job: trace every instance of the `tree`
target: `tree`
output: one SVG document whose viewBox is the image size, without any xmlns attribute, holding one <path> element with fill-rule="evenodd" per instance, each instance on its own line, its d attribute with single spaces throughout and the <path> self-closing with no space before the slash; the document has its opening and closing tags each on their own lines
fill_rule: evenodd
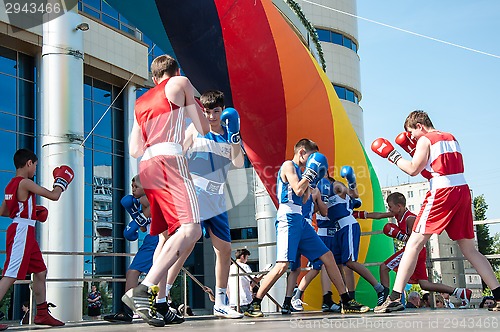
<svg viewBox="0 0 500 332">
<path fill-rule="evenodd" d="M 478 249 L 482 254 L 487 255 L 496 254 L 495 243 L 494 238 L 490 235 L 489 231 L 489 227 L 486 223 L 485 225 L 477 225 L 476 228 L 477 233 Z M 488 208 L 484 195 L 479 195 L 481 196 L 474 197 L 473 201 L 474 211 L 474 220 L 478 221 L 481 220 L 486 220 L 486 212 Z M 498 260 L 489 260 L 495 270 L 500 266 Z"/>
</svg>

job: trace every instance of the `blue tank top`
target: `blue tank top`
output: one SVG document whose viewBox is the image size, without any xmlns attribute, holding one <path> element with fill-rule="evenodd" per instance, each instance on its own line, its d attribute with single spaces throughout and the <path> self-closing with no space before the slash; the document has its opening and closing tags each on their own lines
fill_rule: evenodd
<svg viewBox="0 0 500 332">
<path fill-rule="evenodd" d="M 189 170 L 194 177 L 201 177 L 221 184 L 225 182 L 227 177 L 227 174 L 231 164 L 231 145 L 227 140 L 227 132 L 224 127 L 224 134 L 222 135 L 216 133 L 210 132 L 203 136 L 200 134 L 194 139 L 193 144 L 187 153 L 186 158 L 187 156 Z"/>
<path fill-rule="evenodd" d="M 302 214 L 305 219 L 311 224 L 312 222 L 312 218 L 314 209 L 314 205 L 312 197 L 312 195 L 310 195 L 309 199 L 303 204 L 302 209 Z"/>
<path fill-rule="evenodd" d="M 282 165 L 278 173 L 277 180 L 277 196 L 279 205 L 278 210 L 278 216 L 288 213 L 302 213 L 302 197 L 296 195 L 292 188 L 288 182 L 283 182 L 281 178 Z M 298 165 L 292 162 L 294 166 L 299 179 L 300 180 L 302 176 L 302 173 Z"/>
<path fill-rule="evenodd" d="M 328 218 L 333 222 L 337 221 L 348 216 L 352 216 L 353 209 L 361 205 L 361 201 L 358 199 L 353 199 L 348 194 L 344 200 L 339 195 L 334 195 L 329 198 Z"/>
</svg>

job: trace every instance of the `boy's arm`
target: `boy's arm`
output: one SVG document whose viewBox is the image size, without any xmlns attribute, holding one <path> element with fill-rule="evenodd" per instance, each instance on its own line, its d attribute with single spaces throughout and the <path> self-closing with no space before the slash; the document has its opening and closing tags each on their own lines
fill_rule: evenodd
<svg viewBox="0 0 500 332">
<path fill-rule="evenodd" d="M 419 174 L 425 167 L 429 159 L 430 149 L 431 144 L 429 139 L 425 137 L 421 137 L 417 142 L 415 152 L 411 161 L 401 158 L 395 163 L 399 168 L 406 173 L 411 176 L 415 176 Z"/>
<path fill-rule="evenodd" d="M 173 76 L 165 86 L 166 95 L 169 100 L 178 105 L 185 105 L 186 111 L 196 129 L 200 134 L 205 135 L 210 132 L 210 126 L 207 118 L 203 113 L 201 108 L 194 98 L 194 89 L 191 83 L 187 77 L 179 76 Z"/>
<path fill-rule="evenodd" d="M 314 188 L 312 191 L 314 205 L 315 207 L 315 211 L 313 212 L 319 212 L 321 216 L 326 217 L 328 213 L 328 208 L 321 198 L 321 194 L 317 188 Z"/>
<path fill-rule="evenodd" d="M 54 186 L 54 187 L 51 191 L 37 184 L 29 179 L 24 179 L 19 183 L 18 192 L 18 199 L 25 200 L 30 192 L 37 195 L 44 197 L 50 200 L 55 201 L 59 200 L 62 192 L 62 188 L 58 186 Z"/>
<path fill-rule="evenodd" d="M 244 153 L 241 144 L 231 144 L 231 152 L 232 164 L 237 168 L 242 168 L 244 165 Z"/>
<path fill-rule="evenodd" d="M 183 152 L 186 153 L 192 146 L 194 142 L 194 138 L 197 133 L 197 131 L 194 125 L 194 124 L 191 123 L 186 130 L 185 134 L 185 138 L 183 144 Z"/>
<path fill-rule="evenodd" d="M 415 216 L 411 216 L 407 218 L 406 221 L 408 233 L 407 235 L 408 235 L 409 237 L 412 232 L 414 223 L 416 219 L 416 217 Z"/>
<path fill-rule="evenodd" d="M 382 219 L 387 218 L 394 217 L 394 214 L 390 212 L 370 212 L 358 210 L 359 211 L 353 211 L 353 215 L 354 215 L 356 219 Z"/>
<path fill-rule="evenodd" d="M 150 207 L 150 205 L 146 195 L 142 195 L 144 196 L 140 197 L 139 201 L 141 205 L 143 214 L 148 218 L 151 218 Z M 140 226 L 140 230 L 143 232 L 145 232 L 147 231 L 147 227 L 145 226 Z"/>
<path fill-rule="evenodd" d="M 134 114 L 134 123 L 131 131 L 129 143 L 129 153 L 132 157 L 137 158 L 141 157 L 144 153 L 144 142 L 141 129 Z"/>
<path fill-rule="evenodd" d="M 309 181 L 303 177 L 300 181 L 299 179 L 292 161 L 286 161 L 283 166 L 281 175 L 283 182 L 288 182 L 294 192 L 298 196 L 303 196 L 307 191 L 309 187 Z"/>
</svg>

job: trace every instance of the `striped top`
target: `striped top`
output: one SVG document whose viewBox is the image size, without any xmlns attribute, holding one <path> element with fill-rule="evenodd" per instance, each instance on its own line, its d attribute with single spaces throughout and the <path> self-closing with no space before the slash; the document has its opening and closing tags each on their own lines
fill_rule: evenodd
<svg viewBox="0 0 500 332">
<path fill-rule="evenodd" d="M 20 183 L 24 178 L 19 176 L 13 178 L 8 184 L 5 189 L 5 195 L 4 199 L 9 210 L 9 217 L 13 219 L 16 218 L 20 218 L 36 220 L 36 209 L 35 194 L 30 192 L 28 198 L 24 201 L 18 201 L 17 196 L 17 191 Z"/>
<path fill-rule="evenodd" d="M 464 166 L 460 146 L 452 134 L 438 131 L 432 131 L 423 136 L 429 139 L 431 144 L 430 149 L 430 155 L 425 170 L 429 171 L 433 177 L 443 176 L 464 173 Z"/>
<path fill-rule="evenodd" d="M 203 136 L 200 133 L 193 141 L 193 143 L 186 155 L 188 160 L 189 171 L 193 174 L 205 178 L 210 181 L 214 181 L 220 183 L 224 183 L 226 180 L 228 172 L 232 162 L 231 155 L 231 144 L 228 143 L 227 138 L 227 132 L 224 127 L 224 134 L 222 135 L 216 133 L 210 132 Z"/>
<path fill-rule="evenodd" d="M 165 94 L 165 86 L 169 79 L 167 79 L 148 91 L 136 101 L 135 110 L 135 115 L 142 132 L 143 138 L 145 144 L 144 149 L 159 143 L 168 142 L 176 143 L 182 145 L 184 140 L 185 126 L 184 117 L 185 119 L 185 110 L 169 101 Z"/>
</svg>

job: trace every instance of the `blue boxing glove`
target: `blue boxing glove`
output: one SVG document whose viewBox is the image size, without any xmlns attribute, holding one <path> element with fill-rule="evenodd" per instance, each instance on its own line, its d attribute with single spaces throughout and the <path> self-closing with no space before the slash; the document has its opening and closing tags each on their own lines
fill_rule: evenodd
<svg viewBox="0 0 500 332">
<path fill-rule="evenodd" d="M 139 233 L 139 225 L 133 220 L 132 220 L 123 231 L 124 238 L 130 241 L 134 241 L 138 239 Z"/>
<path fill-rule="evenodd" d="M 240 118 L 238 112 L 233 108 L 225 108 L 220 117 L 222 125 L 226 127 L 228 134 L 228 141 L 233 144 L 240 144 L 241 139 L 240 136 Z"/>
<path fill-rule="evenodd" d="M 332 185 L 328 179 L 327 178 L 323 178 L 318 182 L 317 187 L 321 195 L 321 200 L 326 203 L 327 203 L 332 191 Z"/>
<path fill-rule="evenodd" d="M 302 176 L 308 180 L 310 184 L 314 186 L 326 175 L 328 167 L 328 162 L 326 156 L 318 152 L 315 152 L 310 155 L 306 163 L 306 168 Z"/>
<path fill-rule="evenodd" d="M 121 199 L 121 203 L 122 205 L 130 215 L 133 220 L 141 227 L 146 226 L 149 222 L 149 218 L 148 218 L 144 215 L 142 211 L 142 207 L 139 200 L 132 195 L 126 195 Z"/>
<path fill-rule="evenodd" d="M 355 190 L 357 185 L 356 183 L 356 179 L 353 168 L 350 166 L 343 166 L 340 171 L 340 175 L 341 177 L 346 179 L 348 183 L 348 185 L 351 190 Z"/>
</svg>

